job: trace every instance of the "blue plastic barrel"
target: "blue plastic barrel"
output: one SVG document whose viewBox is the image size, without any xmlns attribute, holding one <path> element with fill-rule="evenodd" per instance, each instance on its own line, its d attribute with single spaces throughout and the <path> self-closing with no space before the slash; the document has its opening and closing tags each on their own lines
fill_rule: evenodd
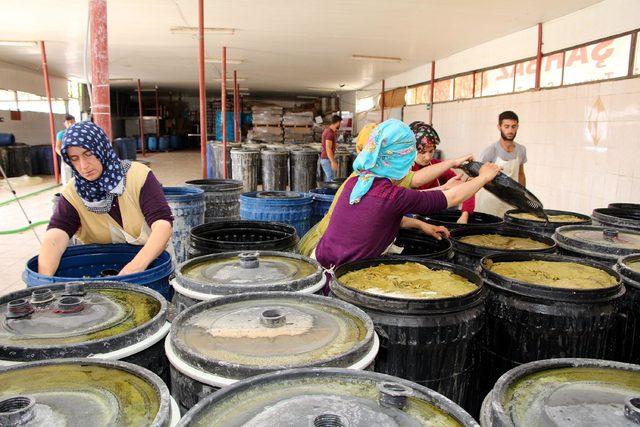
<svg viewBox="0 0 640 427">
<path fill-rule="evenodd" d="M 125 138 L 117 138 L 113 140 L 113 144 L 112 145 L 119 159 L 124 160 L 128 159 L 127 158 L 126 148 L 125 143 Z"/>
<path fill-rule="evenodd" d="M 159 139 L 159 150 L 162 151 L 168 151 L 170 146 L 170 137 L 167 135 L 163 136 L 162 135 Z"/>
<path fill-rule="evenodd" d="M 226 141 L 235 141 L 234 134 L 234 114 L 232 111 L 226 112 Z M 216 115 L 216 139 L 221 142 L 222 139 L 222 112 L 217 110 Z"/>
<path fill-rule="evenodd" d="M 148 150 L 151 151 L 158 151 L 158 140 L 156 136 L 152 135 L 151 134 L 148 138 Z"/>
<path fill-rule="evenodd" d="M 182 148 L 182 144 L 181 137 L 177 135 L 171 135 L 170 138 L 170 148 L 173 150 L 181 149 Z"/>
<path fill-rule="evenodd" d="M 337 189 L 333 188 L 318 188 L 310 191 L 313 200 L 312 211 L 312 226 L 316 224 L 321 221 L 328 211 L 334 199 Z"/>
<path fill-rule="evenodd" d="M 15 137 L 13 134 L 9 133 L 0 133 L 0 146 L 6 146 L 15 144 Z"/>
<path fill-rule="evenodd" d="M 137 156 L 137 142 L 135 138 L 125 138 L 123 142 L 123 152 L 126 157 L 125 158 L 129 160 L 136 160 Z"/>
<path fill-rule="evenodd" d="M 245 112 L 241 113 L 241 125 L 250 125 L 253 123 L 252 118 L 252 113 L 243 113 Z"/>
<path fill-rule="evenodd" d="M 302 236 L 308 231 L 311 226 L 312 214 L 312 205 L 313 201 L 311 195 L 303 193 L 282 191 L 262 191 L 245 193 L 240 196 L 240 215 L 242 220 L 254 220 L 278 222 L 288 224 L 296 228 L 298 235 Z"/>
<path fill-rule="evenodd" d="M 214 173 L 213 154 L 213 143 L 214 142 L 210 141 L 206 143 L 206 166 L 207 178 L 212 178 L 216 177 Z"/>
<path fill-rule="evenodd" d="M 94 244 L 90 245 L 78 245 L 68 247 L 62 256 L 59 267 L 54 276 L 48 276 L 38 273 L 38 256 L 33 257 L 29 260 L 23 273 L 23 281 L 30 287 L 73 281 L 118 281 L 145 286 L 155 290 L 170 301 L 171 295 L 169 283 L 169 278 L 174 269 L 171 257 L 166 250 L 155 260 L 149 266 L 144 272 L 120 276 L 116 276 L 118 272 L 135 257 L 142 247 L 133 245 L 121 244 L 99 245 Z"/>
<path fill-rule="evenodd" d="M 138 151 L 140 151 L 142 150 L 142 146 L 141 139 L 138 135 L 138 137 L 136 137 L 137 144 L 136 145 Z M 144 139 L 144 145 L 146 151 L 148 148 L 148 136 L 145 136 Z"/>
<path fill-rule="evenodd" d="M 203 224 L 205 216 L 205 209 L 204 190 L 196 187 L 188 186 L 183 187 L 163 187 L 165 197 L 171 209 L 174 218 L 171 242 L 174 250 L 175 259 L 178 264 L 187 260 L 188 256 L 189 241 L 191 228 Z"/>
</svg>

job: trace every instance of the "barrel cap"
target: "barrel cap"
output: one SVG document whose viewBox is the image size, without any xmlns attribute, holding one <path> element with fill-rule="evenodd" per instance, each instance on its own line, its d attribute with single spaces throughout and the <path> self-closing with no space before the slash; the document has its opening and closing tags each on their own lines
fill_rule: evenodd
<svg viewBox="0 0 640 427">
<path fill-rule="evenodd" d="M 117 350 L 133 344 L 143 337 L 157 332 L 166 322 L 167 303 L 161 295 L 149 288 L 115 282 L 75 282 L 31 288 L 0 297 L 0 359 L 19 361 L 47 359 L 54 357 L 77 357 Z"/>
<path fill-rule="evenodd" d="M 277 370 L 310 366 L 326 366 L 349 367 L 369 353 L 374 344 L 373 322 L 365 313 L 356 307 L 341 301 L 315 295 L 279 292 L 235 295 L 208 301 L 190 307 L 174 319 L 169 339 L 174 351 L 182 361 L 205 372 L 229 378 L 243 378 L 258 374 Z"/>
<path fill-rule="evenodd" d="M 270 251 L 255 251 L 247 250 L 203 256 L 189 260 L 179 266 L 176 279 L 182 286 L 194 291 L 210 294 L 223 295 L 262 291 L 299 291 L 317 284 L 323 277 L 322 269 L 318 262 L 312 259 L 293 253 Z"/>
<path fill-rule="evenodd" d="M 447 398 L 429 389 L 403 379 L 372 372 L 330 368 L 307 368 L 289 370 L 250 378 L 227 387 L 214 395 L 208 396 L 186 414 L 178 426 L 204 425 L 217 426 L 237 425 L 250 426 L 324 426 L 328 427 L 415 426 L 478 426 L 469 414 Z"/>
<path fill-rule="evenodd" d="M 587 359 L 550 359 L 525 364 L 513 369 L 502 376 L 496 384 L 492 392 L 490 406 L 484 409 L 491 411 L 492 425 L 499 426 L 524 426 L 539 427 L 552 425 L 633 426 L 640 422 L 640 366 L 601 360 Z"/>
<path fill-rule="evenodd" d="M 115 361 L 76 358 L 72 359 L 25 363 L 6 368 L 0 369 L 0 426 L 46 426 L 69 425 L 103 426 L 111 425 L 160 426 L 168 425 L 170 415 L 170 396 L 166 385 L 154 374 L 133 364 Z"/>
</svg>

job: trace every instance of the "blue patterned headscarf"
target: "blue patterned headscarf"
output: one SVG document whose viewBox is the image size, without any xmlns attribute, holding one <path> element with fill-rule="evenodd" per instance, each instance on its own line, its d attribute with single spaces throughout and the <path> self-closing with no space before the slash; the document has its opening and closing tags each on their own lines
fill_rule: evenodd
<svg viewBox="0 0 640 427">
<path fill-rule="evenodd" d="M 399 180 L 405 177 L 414 163 L 416 155 L 416 142 L 414 134 L 408 125 L 397 119 L 388 119 L 376 127 L 369 138 L 362 151 L 355 160 L 353 165 L 354 171 L 358 175 L 358 180 L 350 195 L 350 204 L 358 203 L 367 193 L 372 186 L 374 178 L 378 177 Z"/>
<path fill-rule="evenodd" d="M 62 140 L 61 154 L 64 162 L 72 168 L 75 188 L 88 210 L 97 213 L 109 213 L 114 197 L 122 195 L 125 188 L 125 176 L 131 165 L 131 161 L 121 161 L 115 152 L 111 143 L 103 130 L 92 122 L 84 121 L 75 124 L 68 128 Z M 82 147 L 92 152 L 99 160 L 104 168 L 100 177 L 94 181 L 89 181 L 85 179 L 76 171 L 68 157 L 67 152 L 68 147 Z"/>
</svg>

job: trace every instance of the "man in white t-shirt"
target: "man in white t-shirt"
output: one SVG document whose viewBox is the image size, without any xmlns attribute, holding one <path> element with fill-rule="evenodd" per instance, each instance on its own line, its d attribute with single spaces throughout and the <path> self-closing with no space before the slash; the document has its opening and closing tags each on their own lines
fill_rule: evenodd
<svg viewBox="0 0 640 427">
<path fill-rule="evenodd" d="M 490 162 L 495 163 L 502 168 L 502 172 L 518 182 L 523 186 L 526 186 L 526 178 L 524 170 L 524 165 L 527 160 L 526 148 L 515 141 L 519 125 L 519 117 L 512 111 L 504 111 L 499 116 L 498 128 L 501 136 L 499 140 L 488 147 L 483 151 L 479 158 L 480 162 Z M 478 195 L 478 203 L 476 207 L 476 211 L 492 214 L 502 218 L 507 210 L 513 209 L 513 207 L 497 198 L 483 189 Z"/>
</svg>

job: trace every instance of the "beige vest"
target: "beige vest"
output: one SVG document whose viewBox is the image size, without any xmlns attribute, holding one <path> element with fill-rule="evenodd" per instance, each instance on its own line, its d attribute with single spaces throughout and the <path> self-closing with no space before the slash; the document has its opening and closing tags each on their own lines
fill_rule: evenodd
<svg viewBox="0 0 640 427">
<path fill-rule="evenodd" d="M 84 244 L 99 244 L 126 243 L 142 245 L 145 243 L 150 231 L 142 212 L 139 200 L 141 189 L 145 182 L 150 169 L 141 163 L 133 162 L 126 176 L 126 185 L 124 193 L 118 199 L 123 225 L 122 227 L 108 214 L 100 214 L 89 211 L 84 205 L 74 186 L 75 180 L 71 179 L 64 187 L 62 194 L 76 210 L 80 218 L 81 225 L 75 236 Z"/>
</svg>

